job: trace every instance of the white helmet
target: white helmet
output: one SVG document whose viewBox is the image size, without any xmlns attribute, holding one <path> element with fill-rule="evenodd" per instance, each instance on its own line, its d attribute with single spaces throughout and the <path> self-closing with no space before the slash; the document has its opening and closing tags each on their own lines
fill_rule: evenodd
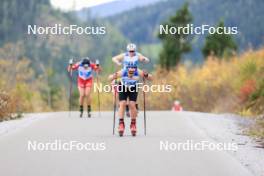
<svg viewBox="0 0 264 176">
<path fill-rule="evenodd" d="M 136 45 L 132 43 L 129 43 L 127 46 L 127 51 L 136 51 Z"/>
<path fill-rule="evenodd" d="M 176 100 L 174 102 L 175 105 L 179 105 L 180 103 L 180 101 Z"/>
</svg>

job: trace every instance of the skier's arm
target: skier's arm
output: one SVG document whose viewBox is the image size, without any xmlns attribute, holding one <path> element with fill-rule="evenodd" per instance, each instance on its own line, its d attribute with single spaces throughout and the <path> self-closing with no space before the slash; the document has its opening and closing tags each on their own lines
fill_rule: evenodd
<svg viewBox="0 0 264 176">
<path fill-rule="evenodd" d="M 77 70 L 79 67 L 80 63 L 78 62 L 74 64 L 69 64 L 68 68 L 67 69 L 69 73 L 71 70 Z"/>
<path fill-rule="evenodd" d="M 120 54 L 118 55 L 113 57 L 112 60 L 112 61 L 118 65 L 119 66 L 123 65 L 122 64 L 122 62 L 124 58 L 124 54 Z"/>
<path fill-rule="evenodd" d="M 141 77 L 151 81 L 152 79 L 153 81 L 153 77 L 151 73 L 150 75 L 147 71 L 143 71 L 139 69 L 138 69 L 139 74 Z"/>
<path fill-rule="evenodd" d="M 146 57 L 141 54 L 139 54 L 139 60 L 140 62 L 149 63 L 150 60 Z"/>
<path fill-rule="evenodd" d="M 121 71 L 119 71 L 113 74 L 109 75 L 108 80 L 111 81 L 115 80 L 116 79 L 121 77 Z"/>
<path fill-rule="evenodd" d="M 102 67 L 101 67 L 99 59 L 98 61 L 97 59 L 95 64 L 97 69 L 97 72 L 101 72 L 102 71 Z"/>
<path fill-rule="evenodd" d="M 93 64 L 92 62 L 91 66 L 92 70 L 96 71 L 97 73 L 102 71 L 102 69 L 100 65 L 98 64 Z"/>
<path fill-rule="evenodd" d="M 183 107 L 181 105 L 180 110 L 181 111 L 183 111 Z"/>
</svg>

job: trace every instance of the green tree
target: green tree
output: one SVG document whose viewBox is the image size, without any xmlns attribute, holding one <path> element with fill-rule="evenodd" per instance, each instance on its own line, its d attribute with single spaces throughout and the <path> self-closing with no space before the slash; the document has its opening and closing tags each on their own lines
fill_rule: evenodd
<svg viewBox="0 0 264 176">
<path fill-rule="evenodd" d="M 189 6 L 188 3 L 185 3 L 182 8 L 177 11 L 175 16 L 172 16 L 167 23 L 166 23 L 162 26 L 168 26 L 169 32 L 171 28 L 172 29 L 178 29 L 177 33 L 173 33 L 165 34 L 166 33 L 159 34 L 159 38 L 161 39 L 163 44 L 163 48 L 160 54 L 160 63 L 161 67 L 167 69 L 165 70 L 170 70 L 170 68 L 174 67 L 179 63 L 181 59 L 183 54 L 191 51 L 191 40 L 190 35 L 183 32 L 183 28 L 188 26 L 188 24 L 190 24 L 192 20 L 192 16 L 189 10 Z"/>
<path fill-rule="evenodd" d="M 224 56 L 229 56 L 237 50 L 237 45 L 234 40 L 231 34 L 228 34 L 224 32 L 224 22 L 222 21 L 221 20 L 217 26 L 218 29 L 219 27 L 219 33 L 209 34 L 206 38 L 204 47 L 202 48 L 202 52 L 205 57 L 206 57 L 213 54 L 214 55 L 220 58 L 221 58 Z"/>
</svg>

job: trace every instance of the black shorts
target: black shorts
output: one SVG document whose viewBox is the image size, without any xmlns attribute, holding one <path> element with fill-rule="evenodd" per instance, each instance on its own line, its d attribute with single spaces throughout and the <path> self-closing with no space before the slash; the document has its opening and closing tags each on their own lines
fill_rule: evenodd
<svg viewBox="0 0 264 176">
<path fill-rule="evenodd" d="M 119 101 L 127 101 L 128 98 L 130 102 L 131 101 L 132 101 L 136 102 L 137 100 L 138 93 L 137 90 L 136 86 L 131 86 L 133 87 L 128 88 L 123 85 L 119 85 Z"/>
</svg>

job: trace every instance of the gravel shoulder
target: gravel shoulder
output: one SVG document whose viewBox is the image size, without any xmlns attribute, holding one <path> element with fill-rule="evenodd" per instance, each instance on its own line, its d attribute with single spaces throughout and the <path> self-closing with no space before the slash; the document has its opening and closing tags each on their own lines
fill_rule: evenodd
<svg viewBox="0 0 264 176">
<path fill-rule="evenodd" d="M 263 176 L 264 170 L 264 149 L 260 147 L 260 145 L 251 137 L 244 134 L 245 128 L 252 123 L 249 119 L 247 119 L 231 114 L 213 114 L 201 113 L 202 115 L 198 115 L 201 114 L 194 111 L 190 117 L 196 126 L 202 130 L 207 135 L 214 140 L 218 142 L 235 142 L 239 146 L 237 151 L 228 152 L 234 157 L 243 165 L 251 171 L 254 175 L 259 176 Z"/>
</svg>

